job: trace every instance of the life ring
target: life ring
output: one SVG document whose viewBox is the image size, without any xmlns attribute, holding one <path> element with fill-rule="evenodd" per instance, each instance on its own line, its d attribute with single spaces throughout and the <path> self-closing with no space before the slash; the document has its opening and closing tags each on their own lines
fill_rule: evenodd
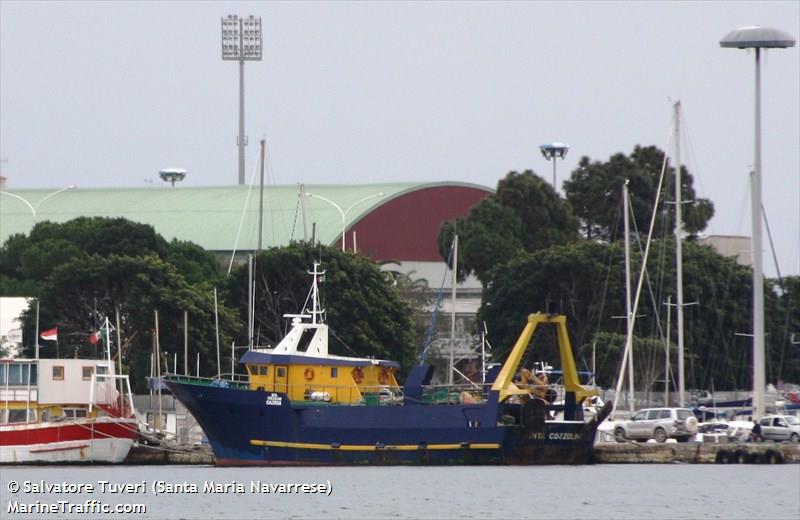
<svg viewBox="0 0 800 520">
<path fill-rule="evenodd" d="M 389 380 L 389 372 L 386 368 L 382 368 L 379 375 L 379 384 L 384 385 L 388 384 Z"/>
<path fill-rule="evenodd" d="M 364 377 L 364 375 L 363 371 L 360 367 L 356 367 L 353 371 L 352 373 L 354 381 L 358 384 L 359 384 L 363 381 Z"/>
<path fill-rule="evenodd" d="M 307 380 L 312 380 L 314 377 L 314 372 L 312 368 L 307 368 L 304 372 L 304 378 Z"/>
</svg>

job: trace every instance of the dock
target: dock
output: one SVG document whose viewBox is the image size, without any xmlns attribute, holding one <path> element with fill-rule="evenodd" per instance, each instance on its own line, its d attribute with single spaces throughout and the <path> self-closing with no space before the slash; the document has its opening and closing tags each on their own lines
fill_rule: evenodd
<svg viewBox="0 0 800 520">
<path fill-rule="evenodd" d="M 698 464 L 767 464 L 800 463 L 800 444 L 767 442 L 759 443 L 648 443 L 625 442 L 623 443 L 605 443 L 596 445 L 594 451 L 594 462 L 598 464 L 644 464 L 675 463 Z"/>
<path fill-rule="evenodd" d="M 214 459 L 212 451 L 209 446 L 170 446 L 166 445 L 156 446 L 150 446 L 143 444 L 138 444 L 133 446 L 123 464 L 130 465 L 214 465 Z"/>
<path fill-rule="evenodd" d="M 800 444 L 790 443 L 664 443 L 664 444 L 625 442 L 623 443 L 603 443 L 595 446 L 593 463 L 598 464 L 666 464 L 673 463 L 696 464 L 774 464 L 791 463 L 800 464 Z M 207 446 L 173 447 L 138 445 L 132 448 L 124 464 L 131 465 L 214 465 L 213 451 Z"/>
</svg>

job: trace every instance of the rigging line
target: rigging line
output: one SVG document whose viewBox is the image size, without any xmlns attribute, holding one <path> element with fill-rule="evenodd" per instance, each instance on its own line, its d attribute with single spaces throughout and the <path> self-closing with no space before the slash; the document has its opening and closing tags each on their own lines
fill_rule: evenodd
<svg viewBox="0 0 800 520">
<path fill-rule="evenodd" d="M 433 310 L 431 321 L 424 340 L 423 349 L 419 357 L 419 365 L 423 364 L 431 344 L 433 332 L 437 321 L 439 308 L 440 308 L 443 297 L 444 287 L 447 277 L 448 268 L 444 270 L 442 281 L 437 296 L 436 304 Z M 454 240 L 451 243 L 446 264 L 446 266 L 450 266 L 453 258 Z M 455 268 L 458 266 L 452 266 Z"/>
<path fill-rule="evenodd" d="M 300 206 L 301 208 L 300 202 L 300 198 L 298 197 L 296 204 L 295 211 L 294 220 L 293 218 L 292 230 L 289 239 L 291 243 L 294 239 L 294 234 L 299 216 Z"/>
<path fill-rule="evenodd" d="M 356 356 L 360 356 L 360 354 L 356 352 L 346 343 L 339 337 L 338 336 L 333 329 L 329 327 L 329 331 L 333 337 L 337 340 L 348 350 L 354 355 Z"/>
<path fill-rule="evenodd" d="M 614 263 L 614 251 L 610 247 L 605 249 L 607 252 L 606 273 L 597 316 L 597 322 L 594 334 L 595 341 L 600 332 L 601 326 L 603 319 L 607 294 L 612 267 Z M 620 200 L 617 206 L 617 213 L 614 222 L 615 222 L 614 229 L 616 230 L 618 226 L 615 224 L 619 222 L 622 201 Z M 609 349 L 606 349 L 601 365 L 605 365 L 609 355 Z M 597 368 L 595 365 L 594 369 L 597 373 Z M 595 380 L 597 380 L 597 374 L 595 373 Z"/>
<path fill-rule="evenodd" d="M 779 286 L 784 295 L 786 291 L 780 270 L 772 236 L 765 208 L 762 203 L 761 209 L 765 224 L 775 267 Z M 787 305 L 784 327 L 783 336 L 784 340 L 780 342 L 781 346 L 781 353 L 777 367 L 777 378 L 782 379 L 782 369 L 786 350 L 788 333 L 790 324 L 790 309 Z M 791 301 L 787 304 L 790 305 Z"/>
<path fill-rule="evenodd" d="M 665 175 L 667 162 L 667 158 L 665 153 L 658 185 L 656 192 L 656 199 L 653 205 L 653 211 L 648 233 L 648 238 L 642 262 L 642 270 L 640 274 L 636 292 L 632 314 L 626 337 L 626 345 L 623 353 L 623 357 L 620 372 L 615 390 L 615 396 L 612 410 L 616 410 L 621 391 L 621 387 L 624 380 L 623 375 L 631 347 L 632 335 L 639 303 L 642 283 L 644 278 L 643 274 L 646 268 L 655 220 L 657 215 L 661 189 Z"/>
<path fill-rule="evenodd" d="M 696 167 L 698 172 L 700 171 L 700 167 L 698 163 L 692 142 L 689 126 L 686 117 L 685 110 L 680 110 L 681 130 L 682 128 L 681 135 L 684 139 L 688 153 L 688 158 L 687 163 L 691 163 Z M 706 194 L 706 191 L 702 181 L 702 177 L 698 173 L 692 176 L 697 183 L 700 189 L 700 194 Z M 695 190 L 695 199 L 698 195 L 698 190 Z M 688 164 L 687 166 L 687 172 L 688 170 Z"/>
<path fill-rule="evenodd" d="M 658 340 L 665 339 L 662 327 L 661 327 L 659 307 L 656 302 L 658 301 L 655 296 L 649 273 L 645 269 L 645 274 L 649 293 L 654 312 L 655 324 L 658 334 Z M 629 203 L 629 210 L 632 217 L 636 242 L 639 247 L 640 254 L 643 253 L 642 248 L 641 239 L 636 222 L 636 218 L 633 207 Z M 656 357 L 657 352 L 654 352 L 650 359 L 649 359 L 651 371 L 655 369 Z"/>
<path fill-rule="evenodd" d="M 249 205 L 250 198 L 259 164 L 259 161 L 255 161 L 251 175 L 251 179 L 250 182 L 241 214 L 233 249 L 231 254 L 231 258 L 226 276 L 230 275 L 238 247 L 239 240 L 240 238 L 245 216 Z"/>
</svg>

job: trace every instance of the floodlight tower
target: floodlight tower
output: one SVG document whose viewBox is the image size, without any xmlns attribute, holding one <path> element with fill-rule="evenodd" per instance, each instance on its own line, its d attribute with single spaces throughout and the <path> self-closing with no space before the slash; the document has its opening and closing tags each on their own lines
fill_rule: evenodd
<svg viewBox="0 0 800 520">
<path fill-rule="evenodd" d="M 260 61 L 262 57 L 262 42 L 261 19 L 251 15 L 247 18 L 240 18 L 236 15 L 230 15 L 221 19 L 222 51 L 222 59 L 239 61 L 239 133 L 237 141 L 239 154 L 238 167 L 239 186 L 244 184 L 244 147 L 247 143 L 244 134 L 244 61 Z"/>
<path fill-rule="evenodd" d="M 755 49 L 755 125 L 754 168 L 752 173 L 751 200 L 753 275 L 753 418 L 757 420 L 764 416 L 765 406 L 764 394 L 766 382 L 765 376 L 764 317 L 764 292 L 762 246 L 761 155 L 761 102 L 760 57 L 761 49 L 794 47 L 795 42 L 794 38 L 780 30 L 755 26 L 750 26 L 737 29 L 725 35 L 719 45 L 724 48 Z"/>
<path fill-rule="evenodd" d="M 564 159 L 569 149 L 569 145 L 562 143 L 555 142 L 555 143 L 544 144 L 540 146 L 540 150 L 543 156 L 548 160 L 553 160 L 553 187 L 555 191 L 557 191 L 556 178 L 556 158 Z"/>
<path fill-rule="evenodd" d="M 159 175 L 161 179 L 166 182 L 170 182 L 173 188 L 176 182 L 182 181 L 186 176 L 187 172 L 185 169 L 175 168 L 168 168 L 160 170 Z"/>
</svg>

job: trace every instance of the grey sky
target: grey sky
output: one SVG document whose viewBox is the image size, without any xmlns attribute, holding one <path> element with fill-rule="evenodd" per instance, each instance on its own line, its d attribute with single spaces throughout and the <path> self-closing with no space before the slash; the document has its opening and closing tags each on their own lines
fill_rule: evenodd
<svg viewBox="0 0 800 520">
<path fill-rule="evenodd" d="M 271 184 L 453 180 L 493 186 L 510 170 L 532 169 L 550 180 L 552 166 L 539 155 L 538 145 L 557 140 L 572 145 L 567 159 L 558 164 L 559 186 L 583 154 L 600 161 L 639 144 L 668 147 L 672 99 L 682 100 L 687 126 L 681 154 L 696 179 L 697 193 L 714 201 L 717 211 L 707 233 L 749 235 L 748 173 L 753 161 L 753 53 L 718 47 L 726 32 L 745 25 L 772 26 L 800 37 L 800 2 L 648 2 L 408 3 L 136 2 L 1 2 L 0 7 L 0 155 L 8 191 L 24 187 L 144 186 L 162 167 L 177 166 L 190 171 L 184 185 L 224 185 L 237 183 L 238 64 L 220 60 L 220 18 L 230 13 L 261 16 L 264 29 L 264 60 L 246 64 L 247 176 L 256 162 L 259 138 L 267 138 Z M 800 274 L 800 52 L 795 48 L 768 52 L 763 70 L 764 199 L 783 274 Z M 767 274 L 776 273 L 767 251 Z"/>
</svg>

